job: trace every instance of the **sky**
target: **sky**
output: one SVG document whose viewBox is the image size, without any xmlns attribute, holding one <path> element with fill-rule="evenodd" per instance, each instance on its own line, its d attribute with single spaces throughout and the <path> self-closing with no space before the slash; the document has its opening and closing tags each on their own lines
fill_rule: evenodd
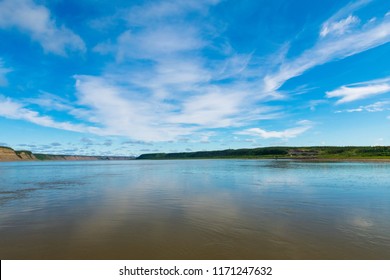
<svg viewBox="0 0 390 280">
<path fill-rule="evenodd" d="M 135 155 L 158 152 L 178 152 L 276 146 L 357 146 L 390 145 L 390 0 L 332 1 L 290 0 L 182 0 L 149 1 L 91 0 L 0 0 L 0 145 L 37 152 L 60 154 L 98 155 Z"/>
</svg>

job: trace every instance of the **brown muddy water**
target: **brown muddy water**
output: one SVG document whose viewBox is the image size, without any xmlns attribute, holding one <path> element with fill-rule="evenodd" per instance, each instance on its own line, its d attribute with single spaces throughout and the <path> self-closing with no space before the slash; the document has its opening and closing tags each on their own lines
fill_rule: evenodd
<svg viewBox="0 0 390 280">
<path fill-rule="evenodd" d="M 0 163 L 0 259 L 7 259 L 390 259 L 390 163 L 313 163 L 273 160 L 194 160 L 172 161 L 138 161 L 57 162 L 32 162 Z"/>
</svg>

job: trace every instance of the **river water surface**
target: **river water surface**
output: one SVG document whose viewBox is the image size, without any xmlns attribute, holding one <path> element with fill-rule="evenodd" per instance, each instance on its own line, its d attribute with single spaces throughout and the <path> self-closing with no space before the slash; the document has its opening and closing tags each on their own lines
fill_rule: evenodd
<svg viewBox="0 0 390 280">
<path fill-rule="evenodd" d="M 390 259 L 390 163 L 311 163 L 275 160 L 216 160 L 144 161 L 130 161 L 58 162 L 30 162 L 0 163 L 0 259 Z"/>
</svg>

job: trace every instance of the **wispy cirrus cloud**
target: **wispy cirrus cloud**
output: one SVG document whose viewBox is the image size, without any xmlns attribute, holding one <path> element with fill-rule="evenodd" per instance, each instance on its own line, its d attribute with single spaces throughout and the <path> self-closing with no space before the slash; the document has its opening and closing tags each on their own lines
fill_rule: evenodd
<svg viewBox="0 0 390 280">
<path fill-rule="evenodd" d="M 110 135 L 125 136 L 133 139 L 147 141 L 168 141 L 174 139 L 178 136 L 191 133 L 194 129 L 192 128 L 182 128 L 176 125 L 165 122 L 164 119 L 171 109 L 175 109 L 171 105 L 162 103 L 152 99 L 146 99 L 140 98 L 130 90 L 120 86 L 106 78 L 89 76 L 76 76 L 77 81 L 76 86 L 78 99 L 80 104 L 88 108 L 90 117 L 89 121 L 98 123 L 102 128 L 105 135 Z"/>
<path fill-rule="evenodd" d="M 207 93 L 203 92 L 199 95 L 195 95 L 191 97 L 174 103 L 151 95 L 147 98 L 140 98 L 138 94 L 127 88 L 119 86 L 116 81 L 112 81 L 108 77 L 76 76 L 77 82 L 76 86 L 77 90 L 78 103 L 88 110 L 89 121 L 100 125 L 101 129 L 100 134 L 122 136 L 141 141 L 167 141 L 176 140 L 183 136 L 198 132 L 204 129 L 237 126 L 248 120 L 252 114 L 240 117 L 242 110 L 240 106 L 244 101 L 244 96 L 220 92 L 216 89 L 211 87 Z M 260 109 L 254 110 L 252 119 L 271 119 L 279 116 L 275 108 L 265 106 Z"/>
<path fill-rule="evenodd" d="M 363 112 L 381 112 L 390 110 L 390 101 L 378 101 L 380 102 L 375 102 L 375 103 L 363 106 L 360 106 L 356 108 L 341 110 L 336 111 L 335 113 L 341 113 L 348 112 L 346 113 Z"/>
<path fill-rule="evenodd" d="M 30 98 L 25 98 L 24 101 L 25 102 L 29 104 L 33 104 L 37 105 L 46 110 L 64 111 L 68 111 L 73 109 L 73 107 L 69 101 L 57 95 L 50 93 L 41 91 L 40 95 L 36 97 Z"/>
<path fill-rule="evenodd" d="M 16 99 L 3 99 L 0 113 L 5 117 L 24 120 L 40 125 L 81 132 L 88 132 L 104 136 L 122 136 L 131 139 L 131 143 L 150 143 L 156 141 L 179 141 L 183 139 L 207 143 L 217 138 L 210 131 L 226 128 L 236 131 L 242 130 L 241 126 L 252 127 L 240 133 L 268 139 L 273 138 L 287 139 L 300 136 L 314 126 L 310 121 L 299 122 L 287 129 L 265 128 L 259 121 L 281 118 L 293 106 L 314 111 L 316 107 L 331 101 L 314 99 L 302 105 L 295 103 L 297 96 L 313 89 L 298 86 L 296 92 L 289 91 L 291 104 L 286 105 L 282 91 L 277 92 L 287 80 L 296 77 L 317 66 L 353 55 L 384 44 L 390 41 L 390 17 L 380 17 L 368 24 L 353 13 L 371 1 L 359 1 L 346 6 L 318 27 L 314 35 L 316 42 L 307 49 L 302 49 L 296 56 L 289 54 L 287 42 L 282 51 L 274 55 L 255 50 L 237 51 L 232 45 L 240 46 L 240 42 L 228 40 L 229 32 L 224 33 L 224 27 L 212 13 L 213 9 L 220 1 L 205 0 L 201 1 L 190 0 L 186 1 L 146 1 L 134 3 L 115 14 L 118 18 L 112 18 L 115 32 L 109 33 L 98 43 L 91 41 L 95 46 L 90 54 L 98 66 L 94 69 L 80 68 L 84 71 L 73 76 L 75 81 L 74 92 L 64 91 L 62 97 L 43 92 L 39 96 Z M 28 15 L 37 19 L 43 24 L 29 23 L 29 17 L 24 18 L 0 19 L 0 29 L 16 28 L 27 33 L 48 52 L 65 54 L 70 50 L 83 51 L 84 44 L 78 36 L 58 23 L 46 8 L 30 0 L 15 0 L 22 8 L 14 14 L 32 12 Z M 328 98 L 337 97 L 341 103 L 373 96 L 384 90 L 383 85 L 378 83 L 374 85 L 348 85 L 327 93 Z M 7 16 L 16 8 L 12 1 L 7 0 L 0 3 L 4 8 L 0 13 Z M 58 112 L 67 122 L 55 121 Z"/>
<path fill-rule="evenodd" d="M 339 88 L 332 91 L 326 92 L 326 96 L 329 98 L 340 98 L 335 104 L 340 104 L 368 98 L 378 95 L 390 92 L 390 77 L 388 78 L 375 80 L 358 83 L 342 86 Z"/>
<path fill-rule="evenodd" d="M 39 106 L 42 111 L 48 113 L 55 111 L 65 113 L 74 118 L 82 121 L 86 121 L 90 123 L 97 123 L 96 119 L 93 118 L 88 110 L 79 104 L 76 104 L 75 102 L 51 93 L 42 91 L 38 96 L 30 98 L 23 98 L 22 103 L 30 105 L 35 105 Z"/>
<path fill-rule="evenodd" d="M 93 49 L 100 54 L 113 56 L 115 68 L 109 68 L 100 76 L 78 76 L 78 96 L 83 96 L 83 106 L 90 106 L 93 115 L 102 120 L 112 119 L 114 114 L 116 120 L 121 120 L 122 124 L 102 122 L 108 130 L 142 141 L 161 140 L 171 140 L 205 129 L 235 126 L 261 119 L 278 118 L 280 108 L 258 104 L 260 100 L 274 97 L 262 92 L 257 80 L 247 81 L 245 74 L 252 54 L 239 54 L 230 47 L 217 45 L 213 39 L 221 35 L 209 24 L 212 19 L 208 18 L 208 9 L 220 1 L 157 1 L 133 7 L 127 13 L 128 29 L 119 35 L 114 42 L 102 42 Z M 104 102 L 104 96 L 112 94 L 116 92 L 111 100 L 119 99 L 118 106 L 124 110 L 107 110 L 109 102 Z M 112 89 L 98 95 L 92 92 L 100 91 L 99 87 Z M 215 54 L 206 58 L 202 53 L 207 51 Z M 128 63 L 135 65 L 130 73 L 127 68 Z M 227 84 L 218 83 L 225 79 L 231 79 Z M 102 100 L 101 106 L 96 106 L 96 100 Z"/>
<path fill-rule="evenodd" d="M 116 62 L 117 77 L 127 75 L 126 80 L 131 84 L 162 98 L 175 96 L 176 98 L 180 96 L 179 92 L 188 92 L 212 81 L 214 75 L 222 76 L 232 72 L 239 72 L 243 65 L 232 61 L 227 67 L 225 59 L 214 61 L 213 65 L 205 65 L 209 62 L 200 54 L 203 50 L 213 44 L 209 39 L 216 34 L 206 34 L 212 31 L 205 32 L 207 24 L 206 16 L 208 7 L 215 5 L 220 1 L 155 1 L 136 6 L 127 11 L 125 18 L 129 26 L 126 30 L 117 37 L 115 42 L 104 42 L 97 45 L 94 49 L 97 53 L 114 55 Z M 126 66 L 129 62 L 137 65 L 136 72 L 128 76 Z M 216 67 L 220 71 L 214 71 Z"/>
<path fill-rule="evenodd" d="M 328 22 L 324 23 L 320 32 L 320 36 L 323 37 L 333 34 L 338 35 L 342 35 L 348 32 L 353 25 L 357 24 L 360 20 L 355 16 L 349 15 L 349 16 L 339 21 L 333 22 Z"/>
<path fill-rule="evenodd" d="M 68 122 L 59 122 L 48 116 L 42 116 L 39 112 L 26 108 L 25 104 L 20 103 L 11 99 L 0 95 L 0 116 L 10 119 L 23 120 L 42 126 L 47 127 L 78 132 L 87 132 L 97 134 L 99 134 L 99 128 L 95 127 L 90 127 L 83 124 L 75 124 Z"/>
<path fill-rule="evenodd" d="M 44 6 L 36 4 L 31 0 L 4 0 L 0 2 L 0 29 L 7 29 L 16 28 L 29 35 L 32 40 L 39 42 L 45 51 L 60 55 L 64 55 L 69 51 L 85 51 L 85 44 L 81 38 L 63 25 L 58 25 L 52 16 L 49 10 Z"/>
<path fill-rule="evenodd" d="M 373 22 L 369 25 L 361 24 L 352 29 L 348 29 L 352 24 L 357 25 L 360 21 L 357 17 L 352 16 L 340 19 L 340 17 L 357 9 L 372 1 L 360 1 L 353 5 L 349 5 L 342 9 L 322 25 L 319 38 L 312 48 L 308 49 L 301 54 L 294 58 L 284 59 L 280 64 L 277 71 L 266 75 L 264 79 L 264 89 L 267 91 L 277 91 L 287 80 L 301 75 L 308 70 L 320 65 L 333 61 L 351 56 L 390 42 L 390 18 L 386 16 Z"/>
<path fill-rule="evenodd" d="M 351 2 L 342 8 L 334 14 L 322 24 L 320 32 L 320 37 L 324 37 L 328 35 L 341 35 L 345 33 L 354 25 L 360 22 L 360 19 L 351 14 L 370 3 L 374 0 L 359 0 Z"/>
<path fill-rule="evenodd" d="M 142 59 L 155 59 L 170 55 L 173 53 L 183 53 L 201 48 L 204 44 L 196 35 L 197 30 L 194 28 L 186 26 L 162 25 L 155 28 L 146 28 L 141 31 L 137 31 L 127 30 L 118 37 L 116 44 L 104 43 L 100 44 L 95 47 L 95 51 L 103 53 L 107 53 L 111 52 L 115 53 L 117 60 L 120 62 L 129 58 Z"/>
<path fill-rule="evenodd" d="M 294 138 L 302 134 L 307 131 L 313 127 L 313 122 L 306 120 L 304 120 L 297 123 L 298 126 L 280 131 L 269 131 L 259 128 L 252 128 L 239 132 L 238 134 L 257 136 L 258 136 L 265 139 L 274 138 L 278 138 L 285 139 Z"/>
<path fill-rule="evenodd" d="M 71 102 L 55 95 L 43 92 L 37 97 L 23 99 L 25 103 L 39 106 L 44 112 L 57 111 L 65 112 L 91 125 L 76 128 L 88 132 L 94 131 L 100 135 L 111 135 L 124 136 L 137 141 L 173 141 L 200 131 L 200 135 L 194 138 L 204 142 L 208 134 L 202 130 L 213 128 L 235 126 L 261 119 L 272 119 L 280 116 L 280 108 L 276 106 L 259 106 L 258 101 L 267 97 L 267 93 L 262 96 L 255 81 L 249 82 L 240 78 L 240 73 L 244 72 L 252 55 L 238 54 L 231 48 L 221 50 L 214 45 L 210 37 L 220 36 L 210 29 L 204 21 L 209 7 L 214 5 L 219 1 L 157 1 L 152 3 L 148 2 L 130 9 L 127 16 L 128 28 L 119 35 L 114 42 L 103 42 L 95 47 L 95 52 L 113 57 L 113 62 L 107 66 L 101 75 L 75 75 L 76 85 L 75 99 Z M 210 49 L 218 54 L 216 59 L 207 59 L 201 53 Z M 233 81 L 225 84 L 217 84 L 222 80 L 234 77 Z M 69 123 L 68 130 L 76 129 Z M 42 123 L 34 119 L 34 124 Z M 19 119 L 28 120 L 17 115 Z M 52 124 L 59 128 L 64 126 Z"/>
</svg>

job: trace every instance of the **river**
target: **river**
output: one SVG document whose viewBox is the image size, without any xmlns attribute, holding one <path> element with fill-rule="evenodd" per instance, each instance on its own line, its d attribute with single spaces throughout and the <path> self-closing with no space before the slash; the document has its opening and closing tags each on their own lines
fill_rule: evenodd
<svg viewBox="0 0 390 280">
<path fill-rule="evenodd" d="M 390 163 L 384 163 L 306 162 L 283 160 L 178 160 L 162 161 L 135 160 L 131 161 L 47 161 L 0 163 L 0 259 L 390 259 Z"/>
</svg>

